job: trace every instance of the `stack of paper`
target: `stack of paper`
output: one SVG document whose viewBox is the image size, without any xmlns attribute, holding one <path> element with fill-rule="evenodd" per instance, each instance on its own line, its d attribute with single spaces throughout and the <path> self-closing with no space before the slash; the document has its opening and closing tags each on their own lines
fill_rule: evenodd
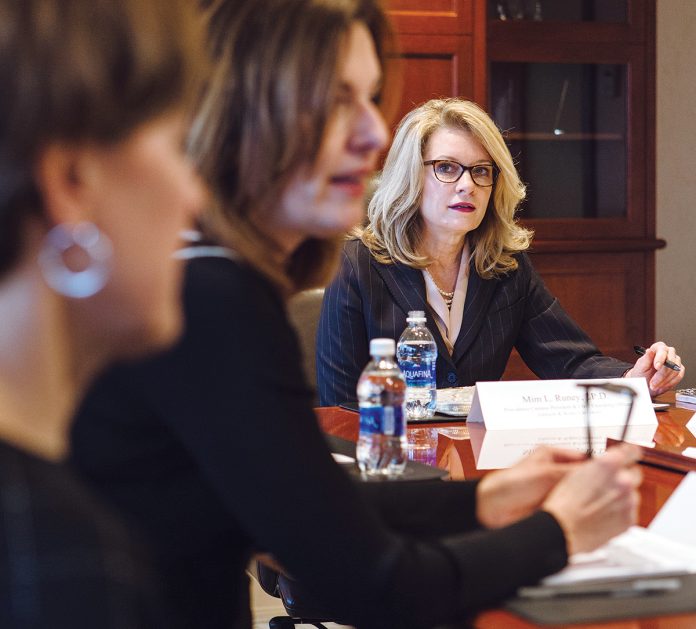
<svg viewBox="0 0 696 629">
<path fill-rule="evenodd" d="M 541 586 L 565 586 L 578 583 L 680 573 L 696 573 L 696 528 L 693 524 L 696 517 L 696 472 L 690 472 L 682 481 L 656 516 L 648 528 L 634 527 L 611 540 L 604 546 L 594 552 L 574 555 L 566 568 L 542 581 Z"/>
<path fill-rule="evenodd" d="M 441 389 L 437 389 L 437 397 L 436 408 L 438 412 L 449 415 L 458 416 L 467 416 L 470 410 L 475 388 L 474 386 L 468 386 L 466 387 L 457 387 Z"/>
</svg>

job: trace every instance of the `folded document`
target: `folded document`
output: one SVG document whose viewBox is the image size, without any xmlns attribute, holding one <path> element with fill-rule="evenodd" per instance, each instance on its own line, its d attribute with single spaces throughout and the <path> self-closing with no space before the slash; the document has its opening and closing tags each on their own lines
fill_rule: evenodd
<svg viewBox="0 0 696 629">
<path fill-rule="evenodd" d="M 571 557 L 568 566 L 561 571 L 544 579 L 541 583 L 541 587 L 566 586 L 575 584 L 675 574 L 696 573 L 696 528 L 693 524 L 696 517 L 696 472 L 689 472 L 647 528 L 633 527 L 593 552 L 577 554 Z"/>
</svg>

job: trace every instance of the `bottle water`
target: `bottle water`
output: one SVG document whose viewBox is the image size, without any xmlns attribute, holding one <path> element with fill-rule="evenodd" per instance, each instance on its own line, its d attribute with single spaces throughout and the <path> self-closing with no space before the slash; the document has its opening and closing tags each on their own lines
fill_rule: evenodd
<svg viewBox="0 0 696 629">
<path fill-rule="evenodd" d="M 426 325 L 426 318 L 423 311 L 409 311 L 407 319 L 408 325 L 402 334 L 397 345 L 397 355 L 399 366 L 404 374 L 407 386 L 406 395 L 406 414 L 408 419 L 425 419 L 433 417 L 436 407 L 436 372 L 437 350 L 435 340 Z"/>
<path fill-rule="evenodd" d="M 373 339 L 370 343 L 370 352 L 372 359 L 361 374 L 357 387 L 360 415 L 360 424 L 356 455 L 359 468 L 364 476 L 390 476 L 402 473 L 406 465 L 406 441 L 403 408 L 406 385 L 402 374 L 395 359 L 395 343 L 393 339 Z"/>
</svg>

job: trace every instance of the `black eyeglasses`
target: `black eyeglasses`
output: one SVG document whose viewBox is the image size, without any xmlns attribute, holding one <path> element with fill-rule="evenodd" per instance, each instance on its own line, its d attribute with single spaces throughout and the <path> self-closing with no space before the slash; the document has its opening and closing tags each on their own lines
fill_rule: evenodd
<svg viewBox="0 0 696 629">
<path fill-rule="evenodd" d="M 608 383 L 578 383 L 578 386 L 583 387 L 585 391 L 586 426 L 587 436 L 587 457 L 591 459 L 593 454 L 592 447 L 592 434 L 590 412 L 590 404 L 591 398 L 589 389 L 596 388 L 629 396 L 630 400 L 626 416 L 620 438 L 620 441 L 624 441 L 627 435 L 632 410 L 636 393 L 630 386 L 606 382 Z"/>
<path fill-rule="evenodd" d="M 464 173 L 468 171 L 474 183 L 479 186 L 484 187 L 489 187 L 493 185 L 497 176 L 498 170 L 494 164 L 478 164 L 470 166 L 466 166 L 458 162 L 451 160 L 428 160 L 423 162 L 424 165 L 432 165 L 435 177 L 442 183 L 453 183 L 458 181 Z"/>
</svg>

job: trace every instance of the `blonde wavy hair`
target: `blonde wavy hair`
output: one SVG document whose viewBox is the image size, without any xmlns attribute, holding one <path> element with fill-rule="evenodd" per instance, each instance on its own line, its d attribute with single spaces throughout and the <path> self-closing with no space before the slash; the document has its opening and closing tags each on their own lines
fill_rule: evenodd
<svg viewBox="0 0 696 629">
<path fill-rule="evenodd" d="M 528 249 L 533 233 L 518 224 L 515 215 L 520 203 L 525 197 L 525 187 L 518 175 L 509 150 L 499 130 L 486 112 L 473 102 L 455 98 L 430 100 L 407 114 L 399 124 L 374 194 L 368 206 L 368 221 L 365 227 L 355 232 L 379 262 L 388 264 L 398 262 L 417 268 L 425 268 L 433 261 L 419 252 L 422 234 L 422 221 L 419 210 L 424 186 L 423 152 L 431 135 L 441 127 L 468 131 L 486 149 L 499 171 L 488 208 L 479 227 L 467 236 L 476 271 L 483 278 L 488 279 L 505 274 L 518 268 L 514 254 Z"/>
</svg>

